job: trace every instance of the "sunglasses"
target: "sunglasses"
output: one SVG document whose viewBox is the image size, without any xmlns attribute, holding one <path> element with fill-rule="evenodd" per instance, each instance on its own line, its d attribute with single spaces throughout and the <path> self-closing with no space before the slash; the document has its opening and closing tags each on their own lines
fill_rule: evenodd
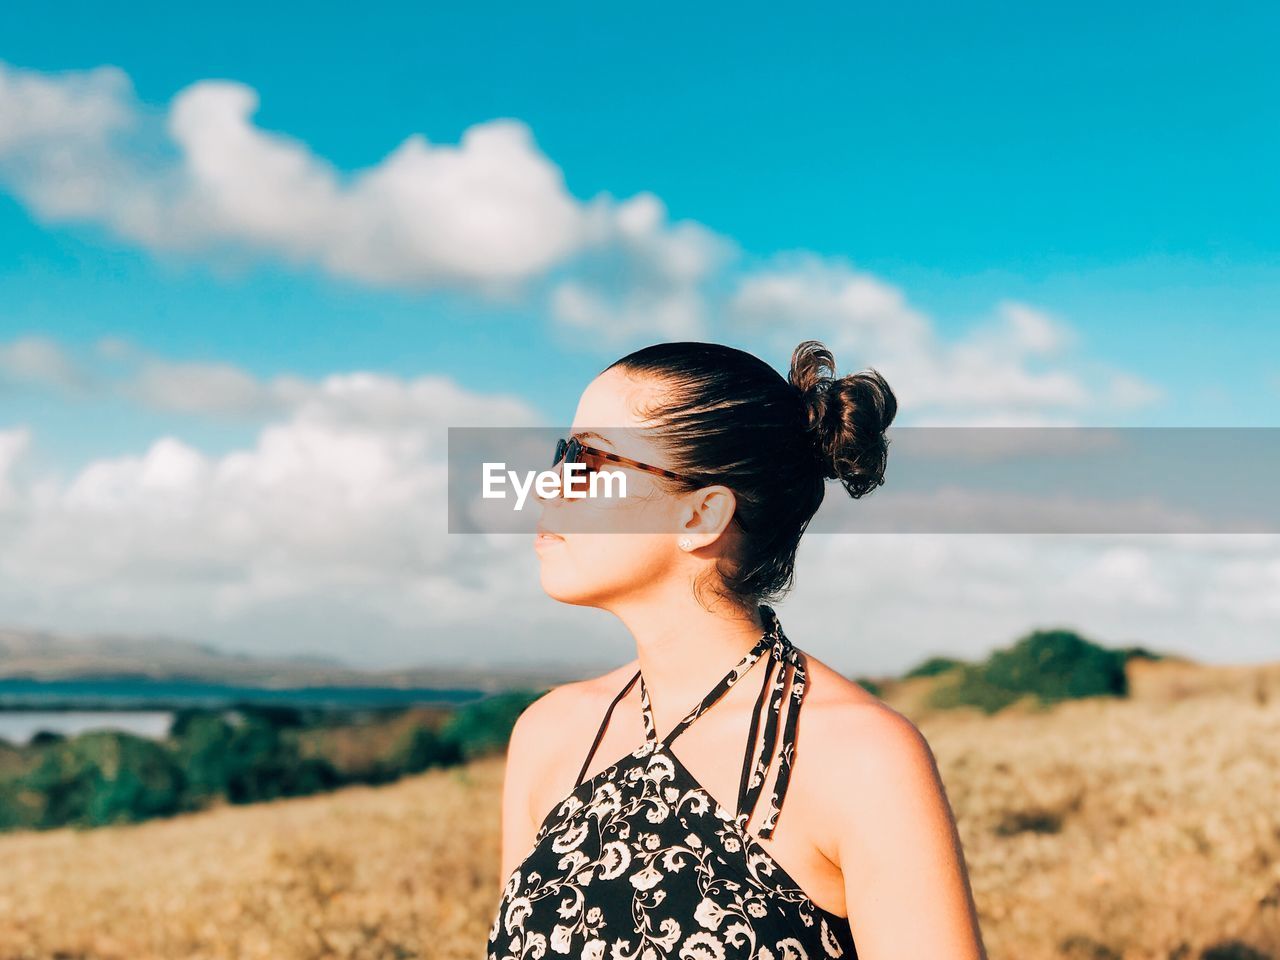
<svg viewBox="0 0 1280 960">
<path fill-rule="evenodd" d="M 562 463 L 579 463 L 584 464 L 588 478 L 606 463 L 616 463 L 670 479 L 688 483 L 693 481 L 673 471 L 645 463 L 585 444 L 575 436 L 567 439 L 561 438 L 557 440 L 553 462 L 553 468 Z M 745 532 L 747 527 L 740 514 L 735 510 L 734 519 Z"/>
</svg>

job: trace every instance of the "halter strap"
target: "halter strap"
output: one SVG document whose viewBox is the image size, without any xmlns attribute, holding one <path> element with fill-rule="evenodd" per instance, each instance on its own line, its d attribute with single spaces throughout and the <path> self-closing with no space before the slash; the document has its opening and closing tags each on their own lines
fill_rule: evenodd
<svg viewBox="0 0 1280 960">
<path fill-rule="evenodd" d="M 656 742 L 656 727 L 644 677 L 639 675 L 641 703 L 647 738 L 655 751 L 668 746 L 686 729 L 703 714 L 767 652 L 769 657 L 762 686 L 754 708 L 743 764 L 735 820 L 744 829 L 758 802 L 770 761 L 778 745 L 779 721 L 783 700 L 789 696 L 791 703 L 782 732 L 781 748 L 777 749 L 778 771 L 767 815 L 759 833 L 764 839 L 772 836 L 789 782 L 794 755 L 796 723 L 806 684 L 806 675 L 802 655 L 784 634 L 775 612 L 768 605 L 761 605 L 760 610 L 766 629 L 759 641 L 660 742 Z M 770 697 L 761 753 L 752 770 L 752 763 L 761 707 L 769 691 Z M 785 676 L 787 663 L 792 665 L 790 690 L 786 692 Z"/>
<path fill-rule="evenodd" d="M 602 739 L 614 709 L 641 677 L 641 672 L 637 671 L 623 688 L 613 699 L 606 711 L 591 747 L 588 752 L 575 782 L 574 790 L 581 784 L 590 763 Z"/>
<path fill-rule="evenodd" d="M 785 694 L 781 674 L 786 665 L 780 666 L 778 678 L 773 685 L 774 696 L 771 701 L 769 722 L 766 727 L 766 741 L 751 781 L 755 786 L 747 804 L 742 807 L 740 825 L 744 827 L 758 799 L 767 767 L 764 757 L 773 750 L 774 740 L 769 737 L 768 731 L 771 726 L 776 734 L 778 712 L 785 696 L 790 700 L 782 735 L 781 746 L 777 754 L 778 769 L 767 812 L 759 832 L 764 839 L 772 836 L 790 780 L 794 759 L 798 716 L 807 684 L 807 675 L 803 654 L 793 646 L 787 644 L 777 657 L 792 665 L 790 688 Z"/>
<path fill-rule="evenodd" d="M 753 647 L 702 699 L 699 703 L 686 714 L 659 743 L 658 747 L 667 747 L 697 719 L 713 706 L 727 690 L 737 682 L 763 654 L 770 650 L 772 639 L 766 633 Z M 646 730 L 656 730 L 651 704 L 644 678 L 640 677 L 642 711 L 646 717 Z"/>
</svg>

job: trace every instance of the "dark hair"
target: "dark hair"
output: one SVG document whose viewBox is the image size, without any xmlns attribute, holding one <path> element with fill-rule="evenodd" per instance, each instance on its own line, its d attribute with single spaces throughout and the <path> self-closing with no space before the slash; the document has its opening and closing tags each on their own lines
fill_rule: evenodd
<svg viewBox="0 0 1280 960">
<path fill-rule="evenodd" d="M 764 361 L 742 350 L 714 343 L 680 342 L 656 344 L 636 351 L 609 365 L 630 375 L 655 378 L 668 388 L 650 409 L 638 411 L 670 453 L 669 468 L 687 477 L 689 482 L 663 481 L 687 490 L 720 482 L 734 491 L 745 526 L 732 562 L 717 569 L 728 598 L 746 607 L 775 600 L 793 586 L 795 556 L 800 539 L 824 498 L 826 479 L 837 479 L 855 499 L 883 484 L 889 440 L 883 435 L 896 415 L 897 401 L 886 380 L 874 369 L 836 378 L 833 353 L 817 341 L 804 341 L 794 351 L 787 380 Z"/>
</svg>

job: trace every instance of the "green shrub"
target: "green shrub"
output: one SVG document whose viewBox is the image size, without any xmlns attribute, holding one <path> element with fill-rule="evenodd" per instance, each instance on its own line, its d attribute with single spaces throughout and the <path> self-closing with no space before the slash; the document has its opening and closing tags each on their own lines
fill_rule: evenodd
<svg viewBox="0 0 1280 960">
<path fill-rule="evenodd" d="M 542 696 L 545 691 L 516 690 L 492 695 L 459 707 L 442 727 L 441 734 L 445 741 L 453 745 L 461 759 L 468 760 L 480 755 L 505 750 L 516 720 L 527 707 Z"/>
<path fill-rule="evenodd" d="M 35 768 L 19 780 L 18 787 L 34 792 L 40 799 L 35 826 L 52 827 L 68 824 L 89 826 L 136 821 L 179 811 L 184 780 L 180 767 L 162 745 L 148 739 L 116 731 L 94 731 L 45 747 Z"/>
<path fill-rule="evenodd" d="M 874 680 L 867 677 L 859 676 L 854 678 L 854 682 L 858 684 L 865 690 L 874 696 L 879 697 L 883 695 L 883 689 L 881 684 Z"/>
<path fill-rule="evenodd" d="M 225 795 L 235 730 L 218 712 L 193 711 L 185 714 L 180 720 L 176 717 L 170 733 L 176 730 L 180 735 L 173 740 L 174 753 L 185 774 L 184 806 L 190 810 L 202 806 L 211 798 Z"/>
<path fill-rule="evenodd" d="M 1272 960 L 1271 955 L 1261 951 L 1240 940 L 1228 940 L 1207 947 L 1201 954 L 1201 960 Z"/>
<path fill-rule="evenodd" d="M 246 803 L 318 792 L 341 784 L 344 780 L 328 759 L 302 756 L 295 738 L 288 732 L 300 722 L 298 714 L 290 709 L 263 710 L 256 707 L 232 712 L 237 722 L 230 722 L 222 711 L 184 711 L 172 725 L 174 756 L 184 771 L 186 786 L 183 800 L 185 809 L 200 808 L 212 798 L 222 796 L 233 803 Z"/>
<path fill-rule="evenodd" d="M 1165 659 L 1165 655 L 1152 651 L 1145 647 L 1141 646 L 1131 646 L 1123 648 L 1119 651 L 1125 657 L 1126 661 L 1130 659 L 1141 659 L 1153 661 L 1159 661 Z"/>
<path fill-rule="evenodd" d="M 963 665 L 964 661 L 944 656 L 934 656 L 927 659 L 908 671 L 903 676 L 904 680 L 920 677 L 930 677 L 939 675 Z"/>
<path fill-rule="evenodd" d="M 29 789 L 25 789 L 18 780 L 2 780 L 0 784 L 0 831 L 35 827 L 39 824 L 41 810 L 39 796 Z"/>
<path fill-rule="evenodd" d="M 1004 811 L 995 825 L 995 833 L 1000 836 L 1012 836 L 1024 833 L 1055 834 L 1061 832 L 1065 818 L 1061 811 L 1038 807 L 1028 809 Z"/>
<path fill-rule="evenodd" d="M 334 723 L 331 714 L 309 709 L 242 704 L 232 709 L 183 708 L 176 711 L 165 743 L 114 731 L 94 731 L 70 738 L 52 735 L 31 747 L 10 749 L 0 765 L 0 829 L 53 827 L 69 824 L 89 826 L 131 821 L 204 807 L 217 797 L 240 804 L 319 792 L 350 782 L 383 783 L 436 766 L 453 765 L 482 754 L 505 749 L 517 717 L 546 691 L 524 690 L 494 695 L 456 708 L 443 724 L 419 723 L 405 730 L 362 770 L 345 775 L 307 733 L 317 725 Z"/>
<path fill-rule="evenodd" d="M 1034 631 L 1016 643 L 1010 650 L 993 652 L 986 664 L 987 679 L 994 685 L 1019 692 L 1029 692 L 1046 702 L 1097 695 L 1124 696 L 1127 692 L 1124 653 L 1089 642 L 1070 630 Z"/>
<path fill-rule="evenodd" d="M 218 755 L 224 770 L 225 795 L 233 803 L 248 803 L 288 796 L 305 795 L 339 785 L 342 779 L 330 762 L 318 757 L 301 757 L 296 742 L 283 736 L 281 732 L 269 719 L 251 713 L 242 723 L 234 727 L 224 753 Z"/>
<path fill-rule="evenodd" d="M 461 758 L 461 752 L 457 741 L 444 735 L 433 727 L 419 725 L 410 729 L 400 736 L 387 759 L 387 765 L 393 774 L 417 773 L 432 767 L 457 764 Z"/>
<path fill-rule="evenodd" d="M 1125 672 L 1126 652 L 1102 647 L 1066 630 L 1039 630 L 1027 635 L 1008 649 L 994 652 L 984 662 L 974 665 L 962 665 L 955 679 L 938 687 L 930 697 L 930 704 L 937 707 L 975 706 L 991 714 L 1028 695 L 1043 704 L 1090 696 L 1126 696 L 1128 691 Z"/>
<path fill-rule="evenodd" d="M 961 707 L 976 707 L 988 714 L 995 713 L 1016 701 L 1027 694 L 1000 687 L 988 680 L 983 665 L 964 665 L 956 678 L 938 687 L 929 694 L 928 701 L 931 706 L 942 709 Z"/>
<path fill-rule="evenodd" d="M 1062 941 L 1060 945 L 1060 955 L 1069 960 L 1121 960 L 1121 955 L 1106 945 L 1086 935 L 1080 934 L 1075 934 Z"/>
</svg>

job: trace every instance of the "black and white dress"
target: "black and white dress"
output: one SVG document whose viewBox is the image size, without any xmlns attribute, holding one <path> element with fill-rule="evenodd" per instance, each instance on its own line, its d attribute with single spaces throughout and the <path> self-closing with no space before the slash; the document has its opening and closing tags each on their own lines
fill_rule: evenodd
<svg viewBox="0 0 1280 960">
<path fill-rule="evenodd" d="M 487 960 L 534 960 L 564 956 L 580 960 L 857 960 L 849 920 L 816 905 L 745 827 L 762 791 L 771 756 L 780 763 L 759 836 L 771 838 L 782 806 L 794 758 L 796 724 L 807 681 L 803 654 L 787 639 L 772 608 L 761 605 L 766 631 L 758 642 L 660 742 L 643 677 L 638 670 L 611 703 L 580 772 L 576 788 L 550 812 L 535 835 L 533 847 L 507 880 L 488 937 Z M 766 652 L 770 656 L 748 734 L 736 813 L 723 809 L 668 749 L 677 736 L 704 713 Z M 638 680 L 646 742 L 587 780 L 582 780 L 616 706 Z M 753 756 L 765 699 L 768 704 L 759 759 Z M 784 721 L 780 720 L 784 698 L 791 701 Z M 789 689 L 784 675 L 791 664 Z"/>
</svg>

